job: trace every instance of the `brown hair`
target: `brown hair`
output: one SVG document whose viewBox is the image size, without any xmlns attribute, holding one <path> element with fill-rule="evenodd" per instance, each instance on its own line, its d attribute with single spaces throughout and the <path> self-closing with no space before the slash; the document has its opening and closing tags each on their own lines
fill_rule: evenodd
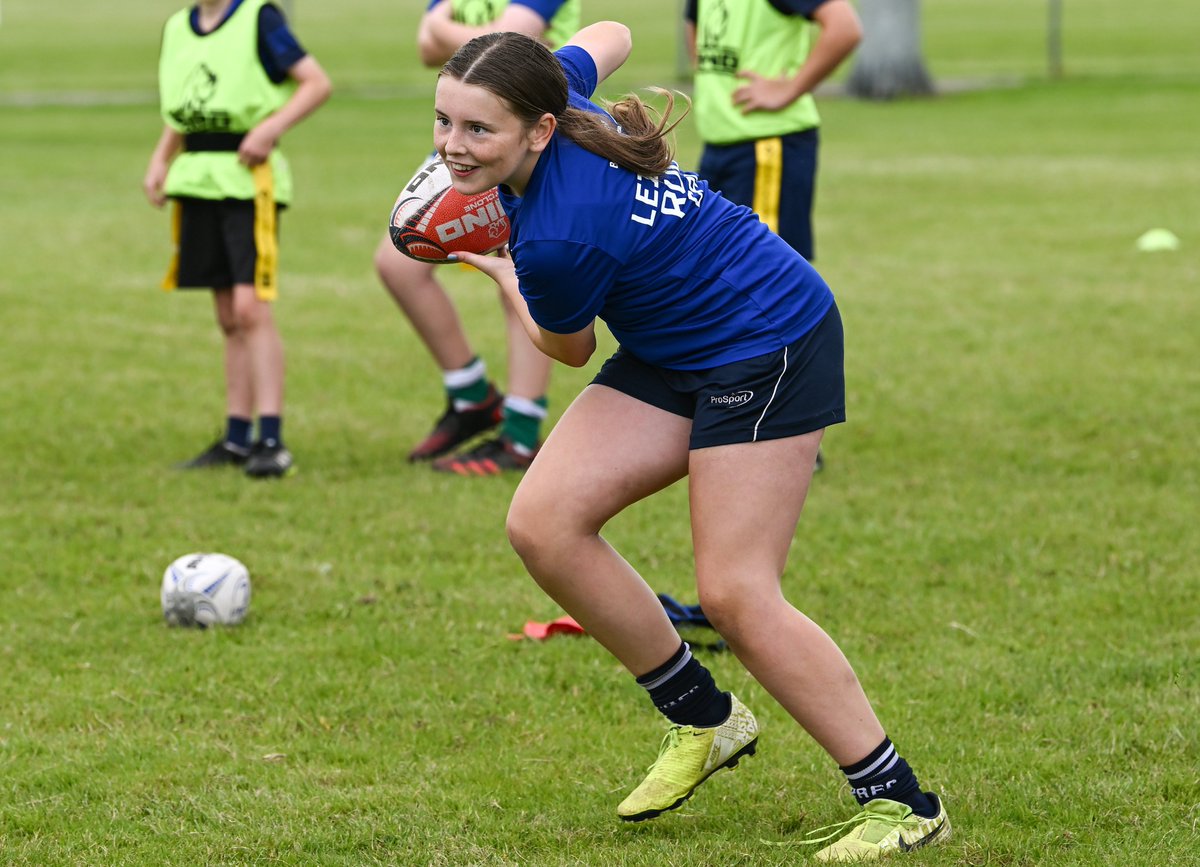
<svg viewBox="0 0 1200 867">
<path fill-rule="evenodd" d="M 513 32 L 495 32 L 476 37 L 465 44 L 443 65 L 440 73 L 466 84 L 482 87 L 507 103 L 518 118 L 530 127 L 547 112 L 556 118 L 558 131 L 580 146 L 626 169 L 645 176 L 658 176 L 667 170 L 673 160 L 673 148 L 668 136 L 687 114 L 687 110 L 672 122 L 670 116 L 675 104 L 675 94 L 660 88 L 650 89 L 666 99 L 665 109 L 661 114 L 632 93 L 605 106 L 620 127 L 614 127 L 603 115 L 569 106 L 567 79 L 556 58 L 543 44 L 527 36 Z"/>
</svg>

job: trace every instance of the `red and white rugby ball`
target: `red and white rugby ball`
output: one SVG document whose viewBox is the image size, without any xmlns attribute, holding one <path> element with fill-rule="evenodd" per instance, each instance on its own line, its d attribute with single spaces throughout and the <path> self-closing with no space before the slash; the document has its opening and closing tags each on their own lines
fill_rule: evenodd
<svg viewBox="0 0 1200 867">
<path fill-rule="evenodd" d="M 450 173 L 440 157 L 435 157 L 418 171 L 404 188 L 393 207 L 389 229 L 391 239 L 398 250 L 411 258 L 432 263 L 445 263 L 448 254 L 463 251 L 483 254 L 491 252 L 503 246 L 509 239 L 509 221 L 501 205 L 496 187 L 475 195 L 462 195 L 453 189 Z"/>
</svg>

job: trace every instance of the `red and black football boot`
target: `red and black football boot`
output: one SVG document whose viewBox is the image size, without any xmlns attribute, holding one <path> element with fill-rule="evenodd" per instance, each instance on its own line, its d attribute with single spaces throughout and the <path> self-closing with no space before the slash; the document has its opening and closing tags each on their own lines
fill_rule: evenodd
<svg viewBox="0 0 1200 867">
<path fill-rule="evenodd" d="M 502 436 L 497 436 L 482 443 L 476 447 L 461 454 L 441 458 L 433 462 L 433 470 L 453 473 L 466 477 L 493 476 L 512 471 L 522 472 L 529 467 L 536 455 L 536 450 L 530 454 L 524 454 L 518 451 L 509 440 Z"/>
<path fill-rule="evenodd" d="M 490 384 L 488 393 L 484 400 L 460 410 L 455 409 L 453 400 L 448 400 L 447 408 L 430 433 L 408 454 L 408 460 L 413 462 L 433 459 L 449 452 L 477 435 L 493 429 L 500 423 L 503 409 L 503 395 Z"/>
</svg>

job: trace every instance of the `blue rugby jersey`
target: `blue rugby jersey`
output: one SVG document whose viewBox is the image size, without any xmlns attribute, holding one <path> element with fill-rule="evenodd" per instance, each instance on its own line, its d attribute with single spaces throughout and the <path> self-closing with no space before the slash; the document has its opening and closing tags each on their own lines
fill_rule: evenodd
<svg viewBox="0 0 1200 867">
<path fill-rule="evenodd" d="M 833 294 L 812 266 L 776 235 L 748 208 L 729 202 L 693 173 L 681 171 L 675 164 L 660 178 L 644 178 L 582 148 L 557 132 L 538 160 L 523 198 L 501 186 L 501 201 L 511 221 L 510 248 L 522 294 L 536 323 L 548 331 L 565 334 L 579 331 L 597 317 L 603 320 L 624 348 L 646 362 L 670 369 L 690 370 L 708 368 L 759 356 L 786 347 L 814 327 L 832 306 Z M 603 112 L 587 99 L 597 87 L 595 63 L 583 49 L 570 45 L 556 53 L 567 77 L 572 105 Z"/>
</svg>

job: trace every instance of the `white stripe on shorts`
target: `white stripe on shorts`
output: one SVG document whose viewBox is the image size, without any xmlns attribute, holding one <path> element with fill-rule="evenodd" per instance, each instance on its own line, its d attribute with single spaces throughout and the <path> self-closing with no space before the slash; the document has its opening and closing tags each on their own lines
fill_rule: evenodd
<svg viewBox="0 0 1200 867">
<path fill-rule="evenodd" d="M 757 441 L 759 427 L 774 399 L 777 393 L 779 385 L 787 370 L 787 356 L 788 348 L 784 346 L 783 355 L 783 368 L 773 388 L 771 396 L 759 417 L 754 426 L 752 441 Z"/>
</svg>

